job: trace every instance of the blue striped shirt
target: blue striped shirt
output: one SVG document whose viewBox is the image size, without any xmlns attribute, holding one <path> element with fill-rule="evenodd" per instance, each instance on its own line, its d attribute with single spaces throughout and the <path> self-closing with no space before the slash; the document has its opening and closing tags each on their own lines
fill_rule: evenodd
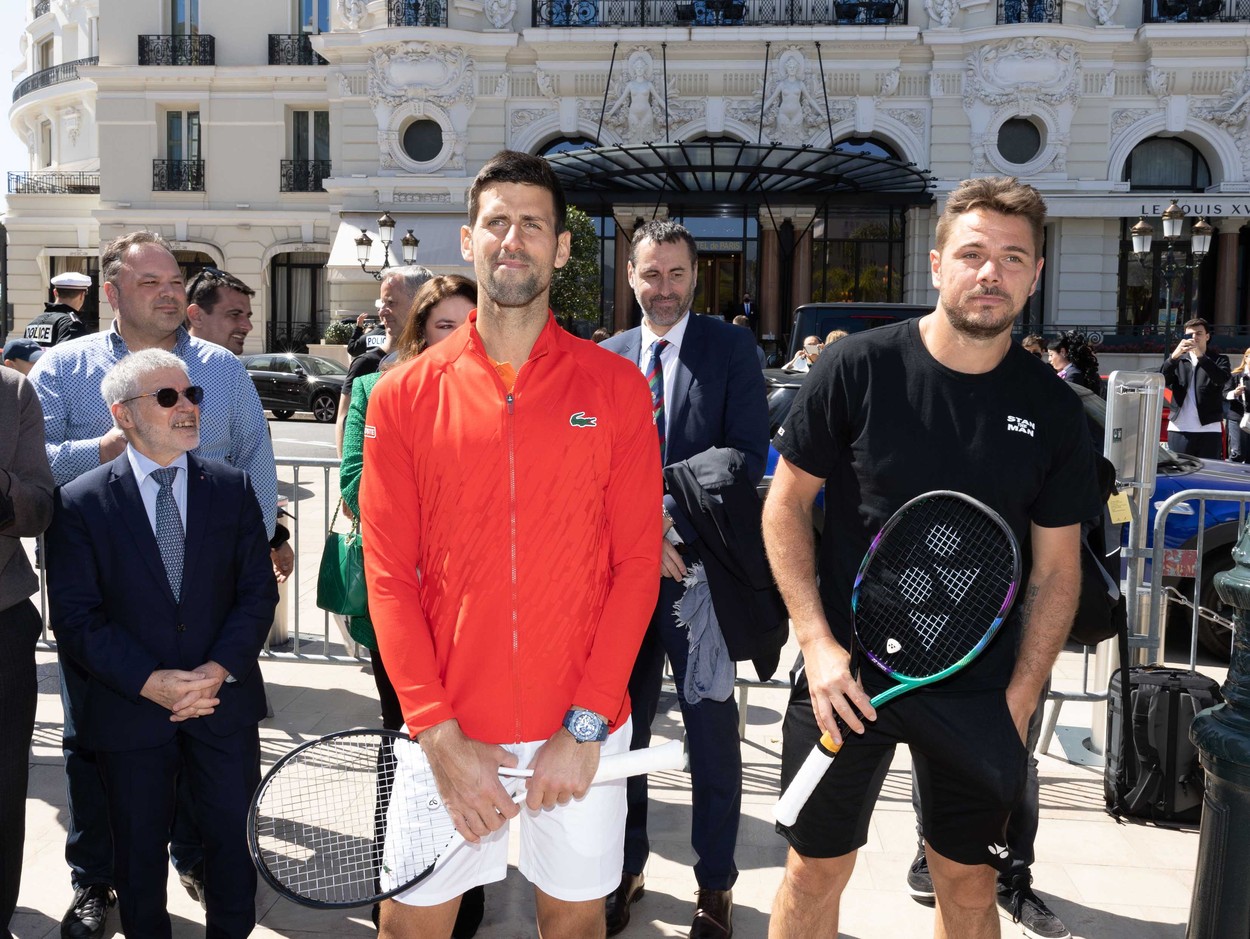
<svg viewBox="0 0 1250 939">
<path fill-rule="evenodd" d="M 99 388 L 105 375 L 129 351 L 115 324 L 111 329 L 65 342 L 45 350 L 29 377 L 43 406 L 47 454 L 55 484 L 62 485 L 100 464 L 99 441 L 115 424 Z M 200 444 L 193 452 L 202 459 L 222 461 L 248 473 L 259 502 L 268 535 L 273 536 L 276 517 L 277 486 L 275 461 L 267 423 L 255 387 L 243 365 L 225 348 L 191 337 L 184 328 L 179 327 L 173 353 L 186 364 L 191 384 L 204 388 L 204 398 L 200 408 Z"/>
</svg>

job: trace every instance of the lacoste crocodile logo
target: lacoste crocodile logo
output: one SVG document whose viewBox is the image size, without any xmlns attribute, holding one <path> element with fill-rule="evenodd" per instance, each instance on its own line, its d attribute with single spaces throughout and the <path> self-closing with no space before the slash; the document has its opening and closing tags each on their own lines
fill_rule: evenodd
<svg viewBox="0 0 1250 939">
<path fill-rule="evenodd" d="M 597 417 L 587 416 L 583 410 L 570 415 L 569 424 L 574 427 L 597 427 Z"/>
</svg>

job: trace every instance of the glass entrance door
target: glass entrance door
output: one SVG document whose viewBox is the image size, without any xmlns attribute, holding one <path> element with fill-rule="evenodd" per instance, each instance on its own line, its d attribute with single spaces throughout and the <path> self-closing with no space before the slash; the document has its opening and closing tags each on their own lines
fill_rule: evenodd
<svg viewBox="0 0 1250 939">
<path fill-rule="evenodd" d="M 697 313 L 731 318 L 742 295 L 742 256 L 738 252 L 709 254 L 701 252 L 699 260 L 698 282 L 692 308 Z"/>
</svg>

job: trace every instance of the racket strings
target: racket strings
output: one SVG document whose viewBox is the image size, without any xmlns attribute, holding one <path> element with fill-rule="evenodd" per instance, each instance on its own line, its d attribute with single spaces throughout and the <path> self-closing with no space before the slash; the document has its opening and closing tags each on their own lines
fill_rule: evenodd
<svg viewBox="0 0 1250 939">
<path fill-rule="evenodd" d="M 1014 591 L 1016 577 L 1015 548 L 1010 533 L 982 511 L 958 498 L 939 497 L 919 501 L 899 516 L 877 542 L 857 584 L 854 608 L 856 634 L 867 653 L 890 672 L 915 678 L 936 674 L 963 660 L 988 639 L 988 630 L 1003 616 Z"/>
<path fill-rule="evenodd" d="M 419 747 L 407 743 L 386 738 L 347 737 L 323 741 L 300 752 L 271 777 L 257 800 L 254 828 L 259 858 L 271 876 L 294 894 L 326 905 L 353 905 L 406 885 L 432 865 L 455 831 L 442 804 L 419 806 L 408 801 L 408 795 L 427 792 L 438 794 L 425 761 L 406 759 Z"/>
</svg>

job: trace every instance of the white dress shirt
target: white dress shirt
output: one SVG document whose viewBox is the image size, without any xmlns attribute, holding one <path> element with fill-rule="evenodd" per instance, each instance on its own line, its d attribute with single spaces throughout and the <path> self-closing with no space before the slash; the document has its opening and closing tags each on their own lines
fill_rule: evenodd
<svg viewBox="0 0 1250 939">
<path fill-rule="evenodd" d="M 148 519 L 154 533 L 156 529 L 156 502 L 161 485 L 151 476 L 152 472 L 162 467 L 127 444 L 126 453 L 131 466 Z M 172 484 L 172 492 L 179 511 L 184 533 L 186 528 L 187 478 L 188 467 L 186 453 L 183 453 L 169 465 L 179 469 Z"/>
<path fill-rule="evenodd" d="M 641 345 L 638 366 L 645 377 L 650 369 L 653 345 L 659 339 L 667 340 L 669 345 L 664 348 L 661 354 L 661 363 L 663 370 L 665 411 L 667 417 L 671 412 L 676 369 L 675 368 L 684 334 L 691 315 L 688 311 L 664 336 L 657 336 L 649 327 L 644 319 L 641 325 Z"/>
</svg>

